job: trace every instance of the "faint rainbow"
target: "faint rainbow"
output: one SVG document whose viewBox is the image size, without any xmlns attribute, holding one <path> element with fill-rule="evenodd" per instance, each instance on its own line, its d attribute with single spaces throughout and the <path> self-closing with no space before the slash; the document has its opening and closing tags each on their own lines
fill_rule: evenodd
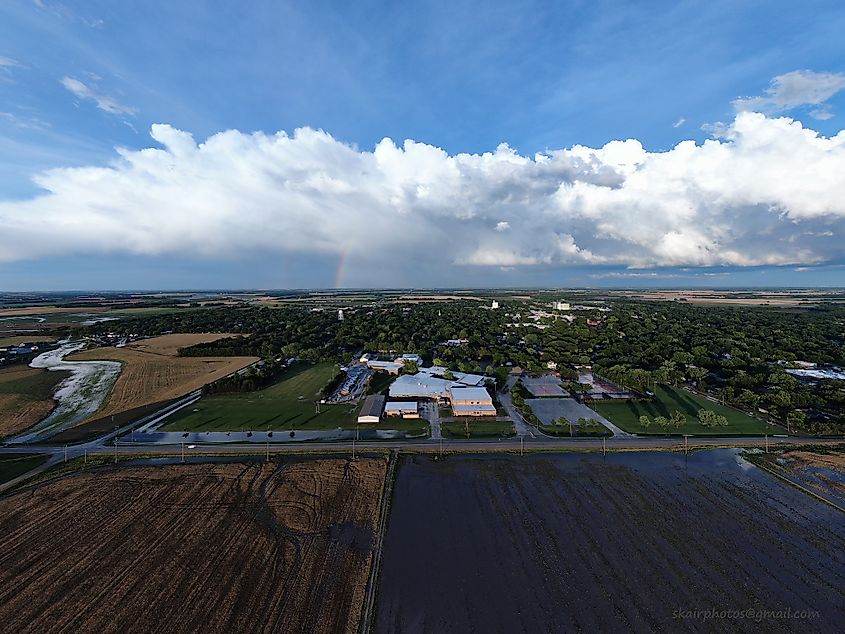
<svg viewBox="0 0 845 634">
<path fill-rule="evenodd" d="M 348 251 L 343 251 L 340 255 L 335 275 L 333 288 L 341 288 L 347 262 L 348 255 Z"/>
</svg>

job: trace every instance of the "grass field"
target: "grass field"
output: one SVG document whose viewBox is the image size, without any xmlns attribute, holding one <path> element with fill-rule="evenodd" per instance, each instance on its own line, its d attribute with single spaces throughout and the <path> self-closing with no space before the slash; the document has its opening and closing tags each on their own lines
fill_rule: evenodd
<svg viewBox="0 0 845 634">
<path fill-rule="evenodd" d="M 0 437 L 10 436 L 21 432 L 34 425 L 48 415 L 55 405 L 52 396 L 56 387 L 68 374 L 67 372 L 36 369 L 18 365 L 0 369 Z"/>
<path fill-rule="evenodd" d="M 458 421 L 445 421 L 441 423 L 441 430 L 444 436 L 448 438 L 479 438 L 502 437 L 510 437 L 515 435 L 514 427 L 512 423 L 507 421 L 483 420 L 469 420 L 468 423 L 462 419 Z M 468 427 L 469 435 L 467 435 L 467 423 Z"/>
<path fill-rule="evenodd" d="M 0 483 L 6 482 L 38 466 L 47 460 L 49 456 L 42 454 L 23 454 L 13 455 L 0 455 Z"/>
<path fill-rule="evenodd" d="M 315 430 L 354 427 L 358 404 L 330 405 L 321 405 L 319 415 L 315 410 L 315 401 L 319 399 L 319 391 L 334 377 L 338 367 L 330 363 L 322 363 L 314 365 L 300 364 L 286 372 L 278 383 L 256 392 L 213 395 L 205 397 L 193 406 L 175 415 L 161 431 L 225 431 L 282 430 L 302 429 Z"/>
<path fill-rule="evenodd" d="M 142 351 L 129 348 L 118 348 L 104 347 L 71 354 L 68 360 L 110 360 L 122 362 L 123 368 L 104 407 L 89 418 L 91 420 L 147 405 L 180 397 L 257 361 L 255 357 L 179 357 Z"/>
<path fill-rule="evenodd" d="M 781 430 L 749 416 L 739 411 L 705 399 L 682 389 L 661 385 L 656 388 L 654 400 L 647 402 L 604 402 L 596 401 L 589 404 L 591 408 L 627 432 L 640 434 L 661 435 L 680 435 L 684 434 L 703 435 L 749 434 L 780 433 Z M 653 419 L 657 416 L 669 417 L 674 410 L 679 410 L 687 416 L 687 422 L 679 428 L 672 427 L 662 428 L 653 423 L 647 429 L 640 424 L 639 417 L 645 415 Z M 700 409 L 710 410 L 727 418 L 729 425 L 710 428 L 698 423 L 697 414 Z"/>
</svg>

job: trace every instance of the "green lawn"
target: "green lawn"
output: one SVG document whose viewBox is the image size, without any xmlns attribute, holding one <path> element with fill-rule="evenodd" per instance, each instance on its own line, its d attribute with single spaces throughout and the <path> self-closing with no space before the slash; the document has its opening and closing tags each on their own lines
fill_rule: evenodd
<svg viewBox="0 0 845 634">
<path fill-rule="evenodd" d="M 319 391 L 336 375 L 337 367 L 329 362 L 314 365 L 300 364 L 292 368 L 281 377 L 280 381 L 269 387 L 256 392 L 213 395 L 204 397 L 195 404 L 180 411 L 163 427 L 161 431 L 242 431 L 285 430 L 297 429 L 308 430 L 334 429 L 338 427 L 354 427 L 357 404 L 335 405 L 321 405 L 319 415 L 315 410 L 315 401 L 319 399 Z"/>
<path fill-rule="evenodd" d="M 37 467 L 48 459 L 48 456 L 43 454 L 21 454 L 17 455 L 6 455 L 0 456 L 0 483 L 9 481 L 33 468 Z"/>
<path fill-rule="evenodd" d="M 589 406 L 625 431 L 640 434 L 663 435 L 669 434 L 674 435 L 690 434 L 697 435 L 727 435 L 738 434 L 761 435 L 765 433 L 783 433 L 781 429 L 749 416 L 739 411 L 705 399 L 680 388 L 660 385 L 655 389 L 655 398 L 648 402 L 604 401 L 590 401 Z M 669 417 L 674 410 L 679 410 L 687 416 L 687 422 L 679 428 L 671 427 L 661 428 L 653 423 L 645 429 L 639 422 L 639 417 L 643 415 L 649 416 L 652 420 L 657 416 Z M 705 427 L 698 422 L 697 414 L 700 409 L 710 410 L 727 418 L 729 425 L 716 427 Z"/>
<path fill-rule="evenodd" d="M 491 420 L 468 420 L 469 434 L 469 438 L 511 437 L 515 435 L 514 427 L 512 422 Z M 459 421 L 441 422 L 441 430 L 445 438 L 467 438 L 467 427 L 464 420 Z"/>
</svg>

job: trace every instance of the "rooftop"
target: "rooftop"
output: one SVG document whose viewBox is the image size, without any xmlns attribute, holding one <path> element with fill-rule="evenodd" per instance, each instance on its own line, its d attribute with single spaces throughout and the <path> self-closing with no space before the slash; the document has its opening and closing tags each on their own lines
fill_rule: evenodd
<svg viewBox="0 0 845 634">
<path fill-rule="evenodd" d="M 369 416 L 380 417 L 384 408 L 385 397 L 381 395 L 370 395 L 365 400 L 362 408 L 359 413 L 359 418 L 362 417 Z"/>
<path fill-rule="evenodd" d="M 450 390 L 451 397 L 453 401 L 474 401 L 491 402 L 492 398 L 487 390 L 481 387 L 453 387 Z"/>
</svg>

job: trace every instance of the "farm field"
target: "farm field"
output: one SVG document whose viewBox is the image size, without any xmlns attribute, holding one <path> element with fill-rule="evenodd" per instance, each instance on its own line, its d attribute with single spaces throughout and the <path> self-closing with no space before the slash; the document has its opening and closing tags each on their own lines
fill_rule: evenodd
<svg viewBox="0 0 845 634">
<path fill-rule="evenodd" d="M 374 632 L 572 632 L 729 631 L 834 632 L 845 627 L 845 514 L 738 459 L 733 450 L 716 450 L 684 455 L 652 452 L 585 454 L 450 456 L 437 461 L 422 455 L 400 458 L 383 551 Z M 756 617 L 708 621 L 677 616 L 676 610 L 808 610 L 806 618 Z"/>
<path fill-rule="evenodd" d="M 659 435 L 722 435 L 741 434 L 757 435 L 777 433 L 785 433 L 781 429 L 749 416 L 739 411 L 708 400 L 682 389 L 659 384 L 655 390 L 655 398 L 650 402 L 628 402 L 620 400 L 611 402 L 591 401 L 589 406 L 628 433 Z M 673 427 L 661 428 L 653 423 L 647 428 L 640 424 L 639 417 L 645 415 L 653 420 L 657 416 L 669 417 L 674 410 L 679 410 L 687 416 L 687 422 L 678 428 Z M 701 425 L 696 416 L 700 409 L 710 410 L 727 418 L 729 425 L 709 428 Z"/>
<path fill-rule="evenodd" d="M 130 343 L 125 347 L 137 351 L 167 356 L 177 356 L 180 349 L 211 342 L 226 338 L 236 337 L 242 335 L 230 333 L 191 333 L 187 334 L 174 334 L 164 335 L 148 339 L 143 339 Z"/>
<path fill-rule="evenodd" d="M 340 459 L 317 459 L 276 463 L 167 465 L 156 467 L 134 466 L 77 473 L 0 500 L 0 617 L 7 632 L 100 631 L 234 632 L 275 631 L 298 632 L 355 632 L 358 628 L 379 517 L 387 461 L 382 458 L 366 458 L 351 462 Z"/>
<path fill-rule="evenodd" d="M 259 359 L 252 357 L 179 357 L 133 349 L 128 347 L 120 348 L 107 347 L 88 350 L 70 355 L 67 360 L 111 360 L 122 362 L 122 370 L 104 407 L 88 420 L 118 414 L 124 411 L 176 398 L 200 388 L 204 385 L 245 367 Z M 170 349 L 166 343 L 161 349 Z"/>
<path fill-rule="evenodd" d="M 42 370 L 20 365 L 0 369 L 0 438 L 15 435 L 34 425 L 51 413 L 55 405 L 52 395 L 58 384 L 68 376 L 67 372 Z"/>
<path fill-rule="evenodd" d="M 22 336 L 18 336 L 0 337 L 0 347 L 14 346 L 26 343 L 34 343 L 51 342 L 56 340 L 56 337 L 40 335 L 32 335 L 28 336 L 24 335 Z"/>
<path fill-rule="evenodd" d="M 183 410 L 172 418 L 160 431 L 212 431 L 273 430 L 354 428 L 358 404 L 320 405 L 321 413 L 316 413 L 315 403 L 320 397 L 319 392 L 334 377 L 338 367 L 330 363 L 321 363 L 316 365 L 300 364 L 287 371 L 278 382 L 267 388 L 255 392 L 211 395 L 205 397 L 191 407 Z"/>
<path fill-rule="evenodd" d="M 0 455 L 0 483 L 6 482 L 38 466 L 47 460 L 50 456 L 43 454 L 8 454 L 4 455 Z"/>
</svg>

